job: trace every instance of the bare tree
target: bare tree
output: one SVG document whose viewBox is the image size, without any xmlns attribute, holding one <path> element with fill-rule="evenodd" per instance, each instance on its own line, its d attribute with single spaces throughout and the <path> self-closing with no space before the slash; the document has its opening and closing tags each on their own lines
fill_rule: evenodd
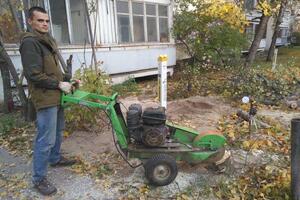
<svg viewBox="0 0 300 200">
<path fill-rule="evenodd" d="M 15 85 L 18 91 L 19 98 L 21 102 L 21 104 L 23 108 L 23 113 L 25 120 L 30 121 L 31 121 L 34 116 L 34 110 L 32 110 L 32 106 L 28 106 L 28 100 L 25 93 L 24 89 L 22 85 L 22 82 L 19 77 L 15 67 L 5 49 L 4 45 L 2 41 L 0 44 L 0 51 L 1 69 L 5 69 L 1 71 L 5 72 L 5 77 L 3 80 L 3 87 L 6 88 L 6 92 L 4 93 L 5 97 L 3 98 L 8 99 L 10 99 L 11 92 L 9 92 L 9 87 L 11 91 L 10 78 L 11 77 L 6 74 L 8 70 L 13 79 Z M 15 8 L 16 7 L 12 2 L 11 0 L 7 0 L 7 2 L 9 6 L 10 11 L 17 28 L 18 34 L 21 34 L 23 30 L 22 31 L 21 25 L 17 16 Z M 10 105 L 8 101 L 8 106 Z M 7 80 L 9 77 L 9 81 Z"/>
<path fill-rule="evenodd" d="M 268 52 L 267 61 L 271 61 L 273 57 L 275 49 L 276 41 L 277 37 L 279 36 L 280 28 L 281 27 L 279 27 L 283 20 L 283 18 L 286 6 L 288 1 L 286 0 L 282 0 L 280 6 L 279 12 L 277 17 L 274 29 L 274 32 L 272 38 L 271 44 Z"/>
<path fill-rule="evenodd" d="M 13 63 L 12 62 L 4 47 L 3 43 L 1 43 L 0 46 L 0 60 L 2 60 L 2 64 L 1 65 L 3 68 L 5 64 L 10 73 L 16 86 L 18 90 L 19 97 L 23 108 L 27 108 L 26 107 L 27 103 L 27 98 L 24 91 L 22 84 L 20 81 L 19 77 Z M 26 115 L 27 112 L 26 109 L 25 110 L 24 114 Z M 9 87 L 5 85 L 4 87 Z M 6 84 L 6 83 L 7 82 L 3 83 Z"/>
<path fill-rule="evenodd" d="M 4 59 L 0 56 L 0 67 L 2 80 L 3 82 L 3 90 L 4 98 L 3 111 L 4 113 L 8 113 L 12 111 L 13 105 L 12 88 L 11 90 L 10 74 L 7 65 Z M 0 29 L 0 47 L 3 45 L 2 34 Z M 0 55 L 1 55 L 1 53 L 2 49 L 0 48 Z"/>
<path fill-rule="evenodd" d="M 84 1 L 85 5 L 85 8 L 86 14 L 88 25 L 90 38 L 91 40 L 92 56 L 92 60 L 91 67 L 93 63 L 94 61 L 95 68 L 96 70 L 97 61 L 95 47 L 95 39 L 94 35 L 92 31 L 92 26 L 90 18 L 90 13 L 87 0 Z M 98 9 L 98 3 L 94 4 L 96 5 L 96 9 L 92 10 L 92 12 L 96 12 L 96 19 L 97 21 Z M 96 31 L 96 30 L 97 29 L 93 30 Z"/>
<path fill-rule="evenodd" d="M 14 5 L 13 4 L 11 0 L 7 0 L 7 2 L 8 4 L 12 15 L 15 23 L 16 23 L 17 30 L 21 33 L 23 31 L 21 25 L 20 21 L 18 19 L 17 12 Z"/>
</svg>

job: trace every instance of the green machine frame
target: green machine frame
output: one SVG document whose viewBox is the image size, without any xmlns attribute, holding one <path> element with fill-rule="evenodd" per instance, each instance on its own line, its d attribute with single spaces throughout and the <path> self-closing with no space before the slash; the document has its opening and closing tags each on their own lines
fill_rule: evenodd
<svg viewBox="0 0 300 200">
<path fill-rule="evenodd" d="M 183 160 L 192 163 L 197 163 L 204 161 L 223 151 L 226 140 L 224 136 L 216 134 L 199 135 L 198 131 L 172 124 L 168 122 L 167 123 L 170 133 L 170 139 L 163 145 L 156 147 L 150 148 L 140 144 L 135 144 L 131 143 L 127 129 L 126 123 L 122 114 L 120 104 L 117 99 L 118 94 L 116 93 L 109 97 L 83 91 L 77 90 L 71 94 L 66 95 L 62 95 L 61 105 L 65 106 L 73 104 L 78 104 L 93 108 L 99 108 L 105 111 L 110 119 L 114 133 L 116 137 L 116 141 L 123 153 L 129 158 L 138 158 L 142 160 L 146 160 L 158 154 L 169 154 L 177 160 Z"/>
</svg>

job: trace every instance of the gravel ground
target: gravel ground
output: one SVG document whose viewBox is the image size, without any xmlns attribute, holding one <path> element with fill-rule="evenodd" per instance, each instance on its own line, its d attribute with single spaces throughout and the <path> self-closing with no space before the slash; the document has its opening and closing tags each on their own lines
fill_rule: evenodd
<svg viewBox="0 0 300 200">
<path fill-rule="evenodd" d="M 54 199 L 73 200 L 78 199 L 82 200 L 97 199 L 116 199 L 115 194 L 108 191 L 104 191 L 101 185 L 96 183 L 94 180 L 87 176 L 82 176 L 74 173 L 66 168 L 61 167 L 59 168 L 51 168 L 50 166 L 48 176 L 50 181 L 55 184 L 58 189 L 58 192 L 47 199 Z M 41 195 L 36 191 L 32 188 L 30 170 L 31 172 L 31 162 L 27 159 L 17 156 L 12 155 L 2 148 L 0 148 L 0 162 L 1 166 L 0 177 L 2 181 L 14 179 L 17 176 L 21 177 L 22 181 L 25 181 L 26 185 L 17 183 L 14 184 L 15 190 L 12 190 L 12 187 L 9 188 L 2 184 L 0 188 L 0 194 L 4 195 L 0 197 L 0 199 L 34 199 L 41 200 L 46 198 L 42 195 Z"/>
</svg>

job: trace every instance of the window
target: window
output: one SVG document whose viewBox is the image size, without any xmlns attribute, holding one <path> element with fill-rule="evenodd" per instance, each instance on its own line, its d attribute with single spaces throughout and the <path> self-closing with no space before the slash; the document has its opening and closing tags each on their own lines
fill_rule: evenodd
<svg viewBox="0 0 300 200">
<path fill-rule="evenodd" d="M 86 18 L 84 2 L 80 0 L 69 0 L 65 1 L 59 0 L 49 0 L 50 9 L 52 26 L 51 25 L 53 35 L 59 44 L 83 44 L 89 42 L 88 33 L 88 27 L 86 22 Z M 71 11 L 68 13 L 67 11 Z"/>
<path fill-rule="evenodd" d="M 27 0 L 28 4 L 28 8 L 32 7 L 33 6 L 37 6 L 44 7 L 44 0 Z M 24 1 L 24 4 L 26 4 L 26 1 Z"/>
<path fill-rule="evenodd" d="M 52 25 L 52 29 L 53 35 L 57 42 L 65 44 L 70 42 L 69 36 L 69 32 L 68 21 L 66 13 L 66 8 L 65 1 L 59 0 L 51 0 L 50 3 L 51 15 Z"/>
<path fill-rule="evenodd" d="M 169 19 L 168 6 L 159 4 L 138 2 L 134 1 L 127 1 L 117 0 L 116 2 L 118 27 L 118 31 L 119 43 L 138 42 L 169 42 L 169 24 L 168 26 Z"/>
<path fill-rule="evenodd" d="M 255 7 L 255 0 L 245 0 L 244 2 L 244 6 L 245 10 L 253 10 Z"/>
<path fill-rule="evenodd" d="M 160 5 L 158 6 L 159 14 L 159 22 L 160 38 L 160 42 L 167 42 L 169 41 L 168 32 L 169 34 L 168 19 L 168 7 L 166 6 Z"/>
<path fill-rule="evenodd" d="M 245 32 L 244 32 L 246 36 L 247 39 L 251 41 L 254 39 L 254 26 L 251 22 L 249 25 L 245 27 Z"/>
<path fill-rule="evenodd" d="M 289 32 L 287 28 L 281 28 L 279 34 L 278 38 L 279 36 L 281 38 L 281 42 L 284 44 L 286 44 L 288 41 L 288 34 Z"/>
<path fill-rule="evenodd" d="M 134 42 L 145 42 L 144 27 L 144 7 L 143 3 L 137 3 L 133 2 L 132 4 L 133 22 L 134 40 Z"/>
<path fill-rule="evenodd" d="M 70 7 L 72 25 L 73 43 L 76 44 L 85 44 L 83 43 L 89 42 L 88 31 L 87 32 L 88 28 L 86 21 L 87 23 L 85 12 L 85 8 L 84 1 L 80 0 L 72 0 L 72 4 L 71 2 Z"/>
<path fill-rule="evenodd" d="M 119 38 L 120 42 L 125 43 L 131 42 L 131 36 L 130 25 L 129 6 L 128 2 L 122 1 L 117 1 L 117 12 L 118 28 Z"/>
<path fill-rule="evenodd" d="M 51 20 L 50 31 L 59 44 L 80 44 L 89 43 L 89 38 L 84 1 L 80 0 L 29 0 L 23 1 L 24 5 L 21 5 L 20 0 L 15 0 L 17 1 L 12 1 L 15 7 L 24 7 L 26 11 L 17 11 L 17 15 L 20 22 L 21 27 L 24 31 L 27 27 L 26 20 L 28 13 L 27 9 L 33 6 L 39 6 L 45 8 L 48 12 L 49 16 Z M 0 25 L 2 32 L 3 39 L 5 43 L 17 43 L 19 40 L 19 32 L 16 24 L 13 18 L 7 2 L 5 1 L 0 1 Z"/>
<path fill-rule="evenodd" d="M 147 32 L 148 40 L 149 42 L 153 42 L 157 41 L 157 29 L 156 12 L 156 6 L 152 4 L 146 4 L 146 8 L 147 22 Z"/>
<path fill-rule="evenodd" d="M 288 37 L 288 29 L 286 28 L 281 28 L 280 30 L 279 37 Z"/>
</svg>

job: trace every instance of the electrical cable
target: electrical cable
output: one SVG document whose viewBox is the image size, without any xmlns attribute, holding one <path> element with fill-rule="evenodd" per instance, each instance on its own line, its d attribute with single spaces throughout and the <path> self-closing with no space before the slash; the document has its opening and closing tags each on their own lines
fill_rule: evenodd
<svg viewBox="0 0 300 200">
<path fill-rule="evenodd" d="M 111 118 L 110 120 L 109 114 L 105 111 L 104 111 L 110 121 L 110 124 L 112 129 L 112 133 L 114 144 L 118 152 L 126 163 L 132 168 L 136 168 L 139 167 L 143 165 L 143 162 L 142 162 L 139 164 L 135 165 L 135 166 L 130 163 L 122 151 L 119 145 L 116 140 L 115 135 L 114 129 L 112 123 Z"/>
</svg>

